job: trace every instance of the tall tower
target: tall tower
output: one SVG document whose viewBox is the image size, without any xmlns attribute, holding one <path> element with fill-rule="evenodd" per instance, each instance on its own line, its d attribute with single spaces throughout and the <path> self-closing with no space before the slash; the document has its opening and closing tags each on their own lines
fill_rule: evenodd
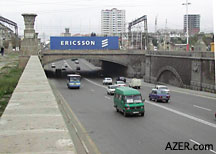
<svg viewBox="0 0 216 154">
<path fill-rule="evenodd" d="M 157 15 L 155 18 L 155 34 L 157 31 Z"/>
<path fill-rule="evenodd" d="M 193 35 L 199 33 L 200 31 L 200 15 L 198 14 L 189 14 L 188 17 L 188 29 L 189 35 Z M 184 31 L 186 34 L 187 22 L 187 15 L 184 15 Z"/>
<path fill-rule="evenodd" d="M 124 27 L 126 26 L 125 19 L 125 10 L 119 10 L 115 8 L 114 8 L 110 10 L 102 10 L 101 13 L 101 34 L 104 35 L 121 35 L 119 34 L 125 32 L 126 28 Z"/>
</svg>

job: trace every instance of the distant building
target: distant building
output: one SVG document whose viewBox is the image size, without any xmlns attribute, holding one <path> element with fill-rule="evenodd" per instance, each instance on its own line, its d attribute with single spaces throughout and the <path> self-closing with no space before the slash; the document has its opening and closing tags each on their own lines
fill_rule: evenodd
<svg viewBox="0 0 216 154">
<path fill-rule="evenodd" d="M 70 29 L 69 28 L 65 28 L 65 33 L 62 33 L 61 36 L 63 36 L 68 37 L 66 36 L 71 36 Z"/>
<path fill-rule="evenodd" d="M 126 24 L 125 19 L 125 10 L 119 10 L 115 8 L 114 8 L 110 10 L 102 10 L 101 13 L 101 34 L 104 35 L 112 36 L 113 35 L 121 35 L 119 34 L 125 32 L 126 28 L 125 29 Z"/>
<path fill-rule="evenodd" d="M 198 14 L 189 14 L 188 17 L 188 29 L 189 35 L 193 35 L 199 33 L 200 31 L 200 15 Z M 184 31 L 186 34 L 187 22 L 187 15 L 184 15 Z"/>
</svg>

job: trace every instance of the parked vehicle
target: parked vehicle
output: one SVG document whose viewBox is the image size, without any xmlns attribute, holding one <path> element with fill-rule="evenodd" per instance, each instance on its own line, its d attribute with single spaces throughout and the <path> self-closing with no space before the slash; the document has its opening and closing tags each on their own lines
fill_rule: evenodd
<svg viewBox="0 0 216 154">
<path fill-rule="evenodd" d="M 81 85 L 81 76 L 77 74 L 68 74 L 67 77 L 67 85 L 69 89 L 72 88 L 78 88 L 79 89 Z"/>
<path fill-rule="evenodd" d="M 119 86 L 117 85 L 109 85 L 107 88 L 107 94 L 110 95 L 114 95 L 115 89 Z"/>
<path fill-rule="evenodd" d="M 166 90 L 162 89 L 160 90 L 156 89 L 152 89 L 151 93 L 149 95 L 149 99 L 150 101 L 153 100 L 156 102 L 160 101 L 164 101 L 168 103 L 168 102 L 170 99 L 170 95 Z"/>
<path fill-rule="evenodd" d="M 116 85 L 121 86 L 126 86 L 125 82 L 121 81 L 116 81 L 116 83 L 115 81 Z"/>
<path fill-rule="evenodd" d="M 129 88 L 130 87 L 137 89 L 140 89 L 141 85 L 141 79 L 133 78 L 129 84 Z"/>
<path fill-rule="evenodd" d="M 117 112 L 123 112 L 123 114 L 125 117 L 129 115 L 137 114 L 141 114 L 139 115 L 144 116 L 145 111 L 144 106 L 144 98 L 142 101 L 142 98 L 141 94 L 138 90 L 128 87 L 117 87 L 114 94 L 114 107 L 115 107 Z"/>
<path fill-rule="evenodd" d="M 110 78 L 106 77 L 105 79 L 104 77 L 103 84 L 104 85 L 112 85 L 112 78 Z"/>
<path fill-rule="evenodd" d="M 117 77 L 116 81 L 122 81 L 126 83 L 126 78 L 124 77 Z"/>
<path fill-rule="evenodd" d="M 168 92 L 169 94 L 170 91 L 167 86 L 161 85 L 157 85 L 156 84 L 155 89 L 162 90 L 162 89 Z"/>
</svg>

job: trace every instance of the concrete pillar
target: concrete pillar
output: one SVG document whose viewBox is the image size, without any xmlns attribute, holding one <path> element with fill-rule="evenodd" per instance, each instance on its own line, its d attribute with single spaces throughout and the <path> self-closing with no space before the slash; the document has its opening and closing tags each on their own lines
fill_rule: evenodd
<svg viewBox="0 0 216 154">
<path fill-rule="evenodd" d="M 147 82 L 151 82 L 151 55 L 147 54 L 146 53 L 145 66 L 145 72 L 144 81 Z"/>
<path fill-rule="evenodd" d="M 192 65 L 191 76 L 191 80 L 190 84 L 192 89 L 197 90 L 202 90 L 202 63 L 201 59 L 197 58 L 198 59 L 193 59 L 191 65 Z"/>
<path fill-rule="evenodd" d="M 35 19 L 37 15 L 35 14 L 22 14 L 22 15 L 24 19 L 25 28 L 24 33 L 24 38 L 21 43 L 21 54 L 19 62 L 20 64 L 19 66 L 21 67 L 25 67 L 26 62 L 27 64 L 28 58 L 32 55 L 37 55 L 38 53 L 38 39 L 36 34 L 35 31 L 34 27 Z"/>
<path fill-rule="evenodd" d="M 34 27 L 35 19 L 37 15 L 35 14 L 22 14 L 23 18 L 24 16 L 25 27 L 24 34 L 24 38 L 31 39 L 35 38 L 35 32 Z"/>
</svg>

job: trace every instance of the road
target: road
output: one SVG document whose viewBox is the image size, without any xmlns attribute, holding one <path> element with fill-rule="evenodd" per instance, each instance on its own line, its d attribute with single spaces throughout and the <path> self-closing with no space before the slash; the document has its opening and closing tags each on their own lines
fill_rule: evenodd
<svg viewBox="0 0 216 154">
<path fill-rule="evenodd" d="M 94 78 L 84 78 L 81 82 L 82 84 L 80 90 L 70 90 L 67 88 L 65 79 L 51 79 L 55 84 L 57 88 L 61 93 L 87 131 L 89 135 L 102 153 L 105 154 L 159 154 L 179 153 L 190 154 L 194 153 L 199 154 L 204 154 L 202 153 L 211 154 L 216 153 L 216 121 L 214 118 L 214 113 L 216 110 L 216 95 L 202 92 L 192 91 L 174 87 L 170 87 L 171 91 L 171 101 L 168 103 L 159 103 L 148 101 L 148 95 L 154 85 L 143 82 L 140 91 L 146 100 L 145 107 L 146 112 L 144 117 L 134 116 L 125 118 L 122 114 L 116 112 L 113 106 L 113 96 L 108 96 L 106 93 L 106 87 L 102 85 L 102 79 Z M 172 143 L 173 142 L 188 142 L 192 147 L 194 143 L 207 144 L 213 144 L 214 149 L 205 151 L 197 150 L 199 151 L 191 150 L 176 150 L 166 149 L 168 143 Z"/>
</svg>

